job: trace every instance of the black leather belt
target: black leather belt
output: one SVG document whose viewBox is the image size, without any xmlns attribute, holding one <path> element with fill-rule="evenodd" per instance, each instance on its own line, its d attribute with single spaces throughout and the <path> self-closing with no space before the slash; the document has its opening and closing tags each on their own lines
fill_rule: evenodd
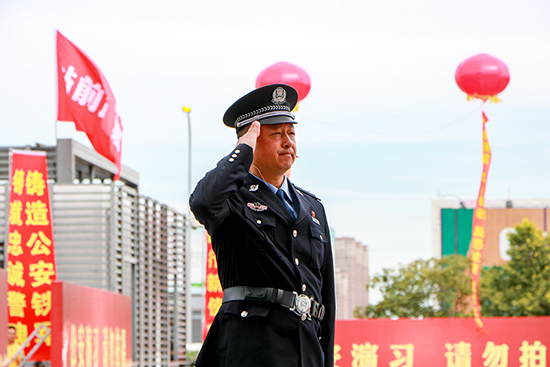
<svg viewBox="0 0 550 367">
<path fill-rule="evenodd" d="M 234 301 L 254 301 L 265 302 L 279 305 L 288 309 L 296 314 L 304 321 L 313 317 L 321 321 L 324 317 L 325 313 L 325 307 L 321 304 L 315 301 L 313 298 L 303 294 L 298 295 L 298 292 L 290 292 L 275 288 L 263 287 L 236 286 L 225 289 L 223 297 L 223 303 Z"/>
</svg>

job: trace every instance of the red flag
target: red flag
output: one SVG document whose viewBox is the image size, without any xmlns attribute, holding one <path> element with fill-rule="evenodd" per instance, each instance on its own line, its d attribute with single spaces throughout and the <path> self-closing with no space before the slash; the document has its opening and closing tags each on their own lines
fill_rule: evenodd
<svg viewBox="0 0 550 367">
<path fill-rule="evenodd" d="M 120 116 L 117 110 L 116 100 L 104 75 L 91 59 L 61 34 L 57 31 L 58 111 L 58 121 L 74 121 L 77 130 L 85 132 L 96 151 L 117 165 L 118 171 L 114 179 L 119 179 L 122 168 L 121 157 L 123 130 Z"/>
</svg>

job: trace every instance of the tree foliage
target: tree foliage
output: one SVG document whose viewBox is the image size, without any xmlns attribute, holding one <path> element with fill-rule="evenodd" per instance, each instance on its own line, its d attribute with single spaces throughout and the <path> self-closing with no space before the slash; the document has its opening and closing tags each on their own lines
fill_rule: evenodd
<svg viewBox="0 0 550 367">
<path fill-rule="evenodd" d="M 526 220 L 521 224 L 516 226 L 514 232 L 509 233 L 510 248 L 508 253 L 512 259 L 502 267 L 492 267 L 483 271 L 480 283 L 480 301 L 483 316 L 533 316 L 550 315 L 550 252 L 548 238 L 544 237 L 542 232 L 531 222 Z"/>
<path fill-rule="evenodd" d="M 383 273 L 375 275 L 372 279 L 370 287 L 374 288 L 379 287 L 384 299 L 378 304 L 356 309 L 355 316 L 375 318 L 388 317 L 456 317 L 469 316 L 467 304 L 471 293 L 471 279 L 468 273 L 471 264 L 470 259 L 459 255 L 444 256 L 440 259 L 418 260 L 406 266 L 400 266 L 397 270 L 383 269 Z"/>
</svg>

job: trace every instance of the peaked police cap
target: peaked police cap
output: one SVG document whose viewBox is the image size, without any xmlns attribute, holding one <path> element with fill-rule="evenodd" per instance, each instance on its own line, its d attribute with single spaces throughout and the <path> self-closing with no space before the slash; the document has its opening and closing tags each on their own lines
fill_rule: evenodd
<svg viewBox="0 0 550 367">
<path fill-rule="evenodd" d="M 224 124 L 237 130 L 257 120 L 262 124 L 270 124 L 291 123 L 295 125 L 294 116 L 291 112 L 294 108 L 298 100 L 298 96 L 297 92 L 293 87 L 283 84 L 274 84 L 258 88 L 243 96 L 227 109 L 223 117 Z"/>
</svg>

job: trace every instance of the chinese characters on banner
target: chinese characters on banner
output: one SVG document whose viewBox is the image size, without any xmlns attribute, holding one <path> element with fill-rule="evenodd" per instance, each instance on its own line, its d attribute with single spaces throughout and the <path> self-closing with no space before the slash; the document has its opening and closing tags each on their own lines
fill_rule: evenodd
<svg viewBox="0 0 550 367">
<path fill-rule="evenodd" d="M 54 307 L 51 318 L 53 327 L 52 334 L 51 366 L 76 367 L 132 367 L 132 302 L 130 297 L 93 288 L 75 285 L 55 280 L 52 285 L 52 298 Z"/>
<path fill-rule="evenodd" d="M 486 186 L 491 160 L 491 151 L 485 126 L 488 120 L 484 112 L 482 112 L 483 126 L 483 165 L 482 176 L 477 200 L 473 218 L 472 228 L 471 251 L 471 257 L 472 265 L 471 269 L 472 275 L 472 302 L 474 319 L 478 331 L 482 332 L 486 332 L 481 317 L 481 307 L 479 303 L 479 281 L 482 267 L 483 253 L 485 242 L 485 233 L 486 211 L 484 199 Z"/>
<path fill-rule="evenodd" d="M 8 342 L 7 333 L 0 333 L 0 366 L 4 366 L 5 362 L 7 362 L 7 348 Z M 7 297 L 7 271 L 4 269 L 0 269 L 0 297 L 5 300 Z M 0 330 L 7 330 L 8 326 L 8 321 L 5 316 L 0 318 Z M 7 306 L 6 302 L 0 302 L 0 315 L 7 315 L 8 313 Z"/>
<path fill-rule="evenodd" d="M 546 367 L 550 340 L 550 317 L 496 317 L 484 319 L 490 334 L 479 333 L 471 326 L 471 318 L 438 318 L 418 320 L 406 319 L 393 320 L 387 319 L 352 320 L 337 320 L 335 339 L 335 367 L 422 367 L 429 366 L 452 367 Z"/>
<path fill-rule="evenodd" d="M 211 236 L 206 232 L 207 240 L 206 278 L 205 289 L 206 287 L 205 301 L 205 318 L 203 326 L 203 341 L 206 336 L 211 325 L 218 311 L 222 304 L 223 294 L 222 286 L 221 285 L 218 274 L 218 269 L 216 257 L 212 247 Z"/>
<path fill-rule="evenodd" d="M 9 323 L 17 327 L 17 341 L 22 344 L 40 323 L 50 327 L 51 295 L 51 284 L 56 278 L 53 231 L 48 183 L 46 152 L 11 150 L 10 155 L 11 161 L 7 258 L 6 267 L 8 271 L 8 309 Z M 33 358 L 39 360 L 49 360 L 51 340 L 49 336 L 43 345 L 38 349 Z M 39 339 L 33 339 L 24 352 L 29 352 Z"/>
<path fill-rule="evenodd" d="M 106 158 L 116 164 L 118 171 L 114 179 L 119 179 L 122 167 L 121 158 L 123 131 L 121 120 L 117 108 L 115 98 L 107 81 L 100 69 L 78 48 L 57 31 L 58 112 L 58 120 L 74 122 L 77 130 L 86 133 L 95 150 Z"/>
</svg>

